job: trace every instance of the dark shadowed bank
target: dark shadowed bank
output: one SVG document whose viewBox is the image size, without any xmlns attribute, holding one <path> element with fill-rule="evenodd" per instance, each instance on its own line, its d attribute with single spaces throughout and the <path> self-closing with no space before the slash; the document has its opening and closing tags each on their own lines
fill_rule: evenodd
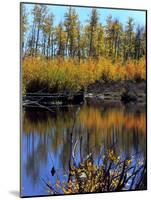
<svg viewBox="0 0 151 200">
<path fill-rule="evenodd" d="M 89 85 L 87 91 L 86 96 L 90 97 L 94 97 L 103 101 L 122 101 L 126 103 L 133 102 L 141 103 L 145 103 L 146 99 L 146 81 L 137 81 L 139 82 L 131 81 L 122 81 L 114 82 L 116 81 L 110 82 L 108 82 L 98 81 L 93 84 Z"/>
<path fill-rule="evenodd" d="M 132 81 L 129 80 L 125 81 L 107 81 L 109 82 L 101 81 L 96 81 L 95 83 L 91 84 L 86 88 L 77 92 L 72 92 L 64 90 L 60 90 L 60 91 L 49 93 L 46 91 L 40 91 L 36 92 L 28 93 L 23 97 L 23 105 L 27 106 L 32 105 L 48 105 L 46 106 L 53 105 L 60 105 L 75 104 L 79 104 L 85 101 L 86 98 L 93 99 L 95 98 L 97 101 L 104 102 L 111 102 L 134 103 L 145 104 L 146 102 L 146 81 L 143 80 L 139 81 Z"/>
</svg>

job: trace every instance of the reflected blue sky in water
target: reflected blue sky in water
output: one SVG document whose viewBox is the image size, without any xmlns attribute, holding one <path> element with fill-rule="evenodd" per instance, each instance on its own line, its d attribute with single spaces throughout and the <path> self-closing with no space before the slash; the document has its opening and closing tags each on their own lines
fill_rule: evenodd
<svg viewBox="0 0 151 200">
<path fill-rule="evenodd" d="M 26 111 L 24 115 L 24 129 L 29 132 L 23 132 L 22 139 L 22 195 L 26 196 L 43 195 L 48 195 L 45 185 L 42 179 L 46 181 L 50 180 L 53 185 L 56 181 L 57 175 L 63 180 L 67 180 L 67 176 L 63 176 L 68 174 L 68 166 L 70 158 L 70 142 L 71 140 L 70 135 L 71 131 L 72 121 L 70 127 L 70 120 L 72 111 L 68 110 L 69 111 L 62 112 L 60 109 L 54 117 L 49 113 L 45 111 L 37 116 L 35 111 L 31 111 Z M 128 129 L 126 131 L 124 125 L 120 126 L 115 129 L 115 126 L 110 127 L 106 127 L 107 134 L 101 135 L 96 138 L 97 134 L 93 135 L 94 134 L 90 135 L 90 132 L 94 132 L 94 130 L 99 130 L 98 124 L 94 122 L 94 128 L 87 127 L 82 121 L 77 121 L 74 130 L 72 139 L 74 144 L 77 140 L 79 134 L 83 134 L 82 149 L 80 153 L 80 141 L 78 141 L 75 153 L 75 157 L 76 163 L 80 162 L 82 156 L 83 160 L 89 152 L 93 151 L 93 158 L 96 164 L 98 163 L 99 155 L 103 146 L 105 151 L 110 146 L 112 146 L 113 142 L 117 141 L 116 150 L 117 154 L 123 157 L 137 153 L 136 159 L 140 159 L 144 158 L 146 147 L 145 142 L 146 140 L 145 133 L 138 129 L 134 123 L 136 129 Z M 94 109 L 89 106 L 88 108 L 82 107 L 80 111 L 87 116 L 87 110 L 91 109 L 95 112 L 99 111 L 98 113 L 108 120 L 108 116 L 113 112 L 114 108 L 107 108 L 107 114 L 102 114 L 99 106 Z M 123 111 L 123 108 L 118 108 L 117 112 L 124 112 L 125 112 L 124 116 L 127 117 L 126 111 L 127 110 Z M 128 111 L 128 115 L 134 117 L 135 115 L 133 109 L 132 111 Z M 56 172 L 52 177 L 51 170 L 54 165 Z M 145 109 L 139 113 L 140 117 L 144 116 Z M 40 115 L 45 116 L 43 120 L 40 117 Z M 58 119 L 56 116 L 62 116 Z M 34 113 L 35 112 L 35 119 L 34 117 Z M 67 122 L 67 117 L 69 119 Z M 56 132 L 59 130 L 59 133 Z M 136 118 L 138 117 L 136 114 Z M 43 130 L 47 130 L 46 132 Z"/>
</svg>

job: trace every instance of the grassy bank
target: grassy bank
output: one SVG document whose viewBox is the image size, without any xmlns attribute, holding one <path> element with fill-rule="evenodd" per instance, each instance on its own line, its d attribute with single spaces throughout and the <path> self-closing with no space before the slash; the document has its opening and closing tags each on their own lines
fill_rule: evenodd
<svg viewBox="0 0 151 200">
<path fill-rule="evenodd" d="M 26 57 L 23 61 L 23 93 L 30 92 L 36 92 L 41 90 L 47 92 L 70 91 L 75 92 L 87 87 L 89 84 L 93 83 L 98 80 L 104 80 L 105 82 L 109 81 L 132 80 L 136 81 L 141 80 L 145 80 L 146 76 L 146 65 L 144 57 L 138 61 L 132 60 L 127 61 L 124 65 L 122 62 L 118 62 L 112 63 L 109 59 L 105 58 L 100 58 L 98 61 L 90 59 L 81 62 L 80 64 L 71 59 L 60 59 L 62 58 L 47 60 L 49 59 L 38 57 Z"/>
</svg>

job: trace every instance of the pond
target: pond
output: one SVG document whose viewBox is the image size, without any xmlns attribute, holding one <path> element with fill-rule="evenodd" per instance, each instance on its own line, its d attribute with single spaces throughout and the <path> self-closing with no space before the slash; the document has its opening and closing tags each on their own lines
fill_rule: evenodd
<svg viewBox="0 0 151 200">
<path fill-rule="evenodd" d="M 22 180 L 21 181 L 21 192 L 22 196 L 48 195 L 48 192 L 45 186 L 45 182 L 49 181 L 53 184 L 55 184 L 57 177 L 66 182 L 69 165 L 73 156 L 77 163 L 83 160 L 91 153 L 95 162 L 97 163 L 100 155 L 100 152 L 109 149 L 114 145 L 115 150 L 118 155 L 123 157 L 135 155 L 135 159 L 142 159 L 146 157 L 146 107 L 143 105 L 123 105 L 119 103 L 112 102 L 108 103 L 100 103 L 93 99 L 88 99 L 84 104 L 75 106 L 61 106 L 53 107 L 49 110 L 42 108 L 23 108 L 23 128 L 21 140 L 22 140 L 21 171 Z"/>
</svg>

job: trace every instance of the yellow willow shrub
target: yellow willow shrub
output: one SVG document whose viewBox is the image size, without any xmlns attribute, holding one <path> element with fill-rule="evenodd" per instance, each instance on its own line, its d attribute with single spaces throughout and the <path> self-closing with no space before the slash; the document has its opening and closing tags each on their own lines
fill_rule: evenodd
<svg viewBox="0 0 151 200">
<path fill-rule="evenodd" d="M 130 61 L 132 60 L 127 61 L 126 65 L 125 66 L 125 79 L 128 80 L 145 80 L 146 78 L 146 65 L 145 58 L 142 58 L 138 61 Z"/>
<path fill-rule="evenodd" d="M 42 89 L 46 84 L 47 82 L 48 70 L 46 61 L 44 60 L 41 61 L 41 58 L 27 58 L 29 59 L 25 59 L 23 63 L 23 84 L 25 84 L 24 88 L 26 89 L 29 88 L 33 88 L 36 92 L 36 87 L 38 91 L 38 89 Z"/>
<path fill-rule="evenodd" d="M 85 88 L 90 84 L 95 82 L 97 80 L 111 81 L 128 80 L 144 80 L 146 77 L 146 72 L 145 59 L 143 58 L 138 62 L 129 60 L 125 65 L 118 61 L 113 64 L 110 59 L 102 58 L 98 60 L 88 59 L 80 63 L 76 63 L 73 59 L 60 59 L 62 58 L 48 59 L 50 60 L 40 57 L 26 57 L 23 62 L 23 90 L 33 92 L 43 89 L 43 88 L 47 88 L 47 91 L 58 91 L 62 90 L 73 91 L 78 91 Z"/>
<path fill-rule="evenodd" d="M 78 91 L 86 86 L 91 83 L 96 81 L 98 76 L 97 66 L 95 64 L 92 60 L 89 60 L 80 64 L 76 64 L 73 60 L 69 59 L 60 59 L 48 60 L 41 58 L 26 58 L 23 63 L 23 83 L 27 86 L 24 86 L 28 89 L 29 88 L 33 89 L 37 87 L 37 88 L 41 89 L 40 86 L 45 87 L 43 86 L 47 86 L 47 89 L 50 90 L 54 88 L 57 90 L 61 90 Z"/>
<path fill-rule="evenodd" d="M 111 75 L 112 65 L 111 61 L 104 58 L 101 58 L 98 62 L 98 73 L 99 71 L 100 79 L 101 79 L 105 81 L 107 81 L 111 79 Z"/>
<path fill-rule="evenodd" d="M 139 79 L 137 78 L 145 80 L 146 78 L 146 65 L 145 58 L 144 58 L 140 59 L 140 60 L 137 64 L 136 66 L 135 64 L 135 80 L 136 78 Z"/>
<path fill-rule="evenodd" d="M 140 80 L 145 80 L 146 78 L 146 67 L 145 58 L 143 58 L 138 61 L 129 60 L 124 64 L 123 64 L 119 61 L 112 63 L 111 60 L 103 58 L 101 58 L 98 62 L 98 72 L 100 76 L 100 79 L 104 79 L 102 80 L 106 81 L 113 80 L 111 81 L 127 80 L 135 80 L 133 81 Z"/>
<path fill-rule="evenodd" d="M 80 82 L 82 87 L 84 87 L 94 82 L 98 79 L 99 79 L 99 70 L 97 64 L 97 63 L 90 59 L 86 61 L 85 62 L 80 64 L 79 69 L 80 73 L 79 76 Z"/>
<path fill-rule="evenodd" d="M 98 63 L 99 73 L 100 79 L 104 80 L 105 81 L 115 81 L 124 80 L 125 74 L 125 70 L 123 65 L 122 67 L 122 63 L 118 61 L 116 63 L 112 63 L 110 59 L 102 58 L 101 58 Z"/>
<path fill-rule="evenodd" d="M 57 60 L 56 59 L 52 60 L 47 60 L 43 58 L 26 58 L 23 63 L 23 81 L 26 85 L 26 89 L 33 90 L 37 87 L 37 90 L 42 88 L 45 86 L 47 87 L 47 91 L 54 88 L 59 89 L 67 89 L 67 88 L 64 87 L 69 87 L 68 89 L 75 89 L 74 88 L 77 81 L 76 81 L 74 85 L 73 81 L 75 81 L 75 72 L 77 75 L 77 69 L 73 68 L 72 62 Z"/>
</svg>

